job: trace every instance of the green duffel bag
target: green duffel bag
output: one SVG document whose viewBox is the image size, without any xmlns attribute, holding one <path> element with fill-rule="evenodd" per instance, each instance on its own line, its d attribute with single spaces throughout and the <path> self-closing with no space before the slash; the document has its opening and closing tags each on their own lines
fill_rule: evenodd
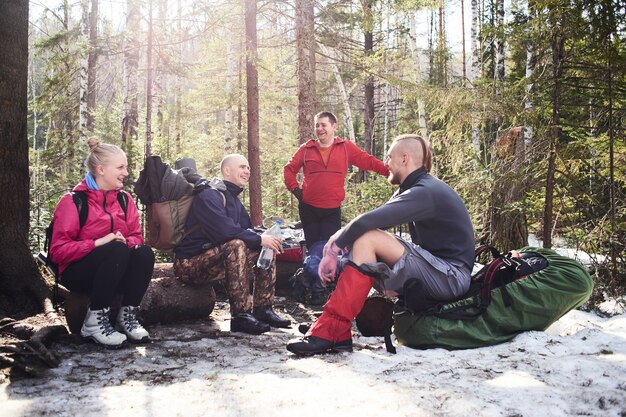
<svg viewBox="0 0 626 417">
<path fill-rule="evenodd" d="M 521 260 L 527 260 L 532 267 L 527 275 L 498 278 L 486 284 L 485 277 L 494 271 L 506 275 L 505 268 L 513 258 L 501 256 L 495 259 L 472 278 L 472 287 L 465 297 L 457 301 L 434 305 L 424 311 L 417 311 L 404 308 L 397 309 L 394 318 L 394 332 L 400 344 L 419 349 L 438 347 L 449 349 L 463 349 L 492 345 L 507 341 L 522 332 L 530 330 L 544 330 L 569 311 L 585 303 L 590 297 L 593 287 L 593 281 L 583 266 L 575 260 L 559 255 L 551 249 L 527 247 L 520 249 Z M 522 262 L 523 266 L 527 268 L 526 262 Z"/>
</svg>

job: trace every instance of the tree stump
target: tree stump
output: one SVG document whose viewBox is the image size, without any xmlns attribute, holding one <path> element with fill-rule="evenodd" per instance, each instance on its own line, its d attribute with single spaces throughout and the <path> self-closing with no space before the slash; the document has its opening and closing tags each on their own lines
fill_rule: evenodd
<svg viewBox="0 0 626 417">
<path fill-rule="evenodd" d="M 140 319 L 145 326 L 157 323 L 170 323 L 178 321 L 195 319 L 208 317 L 215 306 L 216 296 L 213 288 L 210 284 L 199 286 L 193 286 L 182 282 L 174 277 L 172 264 L 156 264 L 154 270 L 152 279 L 140 305 Z M 71 333 L 79 334 L 89 303 L 89 299 L 87 295 L 70 292 L 66 297 L 65 312 L 66 320 Z M 111 318 L 115 318 L 121 303 L 120 297 L 116 297 L 113 302 Z"/>
</svg>

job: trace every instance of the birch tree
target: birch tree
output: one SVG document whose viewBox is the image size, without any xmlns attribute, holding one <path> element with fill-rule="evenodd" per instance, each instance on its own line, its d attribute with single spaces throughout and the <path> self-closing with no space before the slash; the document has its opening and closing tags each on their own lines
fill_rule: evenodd
<svg viewBox="0 0 626 417">
<path fill-rule="evenodd" d="M 480 25 L 482 20 L 479 5 L 479 0 L 471 0 L 471 13 L 472 17 L 471 34 L 471 56 L 470 79 L 470 84 L 472 89 L 476 88 L 475 84 L 481 76 L 481 68 L 482 54 L 480 38 Z M 481 152 L 480 129 L 480 123 L 477 106 L 479 108 L 478 97 L 474 101 L 474 106 L 472 114 L 471 133 L 471 139 L 473 150 L 480 159 Z"/>
<path fill-rule="evenodd" d="M 99 0 L 91 0 L 91 9 L 89 12 L 88 30 L 89 34 L 87 72 L 87 114 L 86 127 L 89 132 L 93 132 L 95 128 L 95 119 L 97 95 L 97 67 L 99 51 L 98 38 Z"/>
<path fill-rule="evenodd" d="M 426 82 L 425 76 L 429 71 L 424 68 L 422 63 L 424 59 L 423 53 L 418 49 L 417 42 L 417 30 L 414 12 L 409 12 L 409 25 L 408 42 L 415 66 L 416 72 L 415 81 L 418 85 Z M 429 134 L 428 128 L 426 122 L 426 110 L 424 100 L 420 97 L 417 98 L 418 120 L 420 133 L 423 137 L 427 138 Z"/>
<path fill-rule="evenodd" d="M 505 44 L 504 21 L 505 14 L 504 7 L 504 0 L 496 0 L 496 30 L 495 45 L 496 61 L 494 77 L 495 79 L 495 90 L 497 95 L 501 94 L 502 86 L 505 75 Z"/>
<path fill-rule="evenodd" d="M 238 61 L 235 50 L 238 45 L 238 38 L 232 31 L 227 38 L 226 43 L 226 73 L 225 82 L 226 104 L 224 115 L 224 150 L 225 154 L 233 153 L 236 147 L 234 143 L 233 126 L 235 90 L 235 81 L 237 65 L 237 61 Z"/>
<path fill-rule="evenodd" d="M 331 50 L 321 43 L 318 43 L 319 46 L 323 54 L 328 57 L 330 66 L 340 93 L 344 114 L 344 124 L 348 130 L 347 134 L 349 139 L 354 142 L 356 140 L 355 136 L 353 120 L 349 99 L 348 92 L 344 83 L 340 72 L 337 63 L 335 62 L 334 55 Z"/>
<path fill-rule="evenodd" d="M 82 13 L 82 17 L 80 21 L 80 36 L 83 47 L 81 51 L 79 75 L 79 137 L 80 141 L 85 142 L 87 137 L 89 116 L 88 99 L 88 94 L 89 86 L 88 82 L 89 64 L 89 0 L 81 0 L 80 4 Z"/>
</svg>

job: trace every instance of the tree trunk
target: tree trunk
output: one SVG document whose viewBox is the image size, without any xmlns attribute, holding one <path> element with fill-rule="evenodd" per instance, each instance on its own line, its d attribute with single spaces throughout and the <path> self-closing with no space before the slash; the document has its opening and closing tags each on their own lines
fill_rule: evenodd
<svg viewBox="0 0 626 417">
<path fill-rule="evenodd" d="M 375 114 L 375 81 L 373 75 L 367 74 L 364 80 L 364 127 L 363 150 L 371 154 L 373 152 L 372 148 L 374 132 Z M 374 39 L 373 35 L 374 25 L 374 18 L 372 9 L 374 0 L 363 0 L 363 17 L 364 39 L 364 56 L 368 66 L 368 61 L 373 54 L 374 46 Z M 358 181 L 363 183 L 367 177 L 367 171 L 359 170 Z"/>
<path fill-rule="evenodd" d="M 504 46 L 505 42 L 504 23 L 504 19 L 505 15 L 504 10 L 504 0 L 496 0 L 496 40 L 495 38 L 496 46 L 496 58 L 495 79 L 496 93 L 500 95 L 505 74 L 505 50 Z"/>
<path fill-rule="evenodd" d="M 526 85 L 526 94 L 524 98 L 524 106 L 527 117 L 532 112 L 534 105 L 532 97 L 534 88 L 533 76 L 536 62 L 535 50 L 535 46 L 532 34 L 532 26 L 533 22 L 536 17 L 536 8 L 534 0 L 528 0 L 528 18 L 529 34 L 526 45 L 526 69 L 525 73 Z M 526 119 L 524 127 L 524 138 L 526 149 L 530 149 L 533 139 L 533 129 Z"/>
<path fill-rule="evenodd" d="M 253 226 L 257 226 L 262 224 L 262 208 L 260 164 L 259 131 L 259 100 L 258 79 L 257 62 L 258 58 L 257 51 L 257 28 L 256 24 L 257 6 L 256 0 L 245 0 L 245 22 L 246 44 L 246 81 L 247 103 L 248 141 L 248 158 L 251 172 L 250 173 L 249 189 L 250 201 L 250 215 Z"/>
<path fill-rule="evenodd" d="M 618 274 L 619 250 L 618 245 L 623 248 L 623 242 L 618 244 L 619 238 L 617 220 L 617 210 L 616 201 L 617 185 L 615 179 L 615 135 L 613 123 L 614 96 L 613 73 L 611 53 L 609 53 L 607 59 L 608 103 L 608 112 L 607 117 L 608 121 L 609 149 L 609 200 L 610 206 L 609 210 L 610 228 L 610 243 L 611 287 L 624 289 L 624 277 L 620 278 Z"/>
<path fill-rule="evenodd" d="M 548 161 L 546 175 L 545 200 L 543 222 L 543 247 L 548 248 L 552 248 L 552 237 L 554 225 L 554 215 L 553 211 L 555 182 L 557 147 L 560 137 L 560 112 L 561 90 L 562 65 L 563 57 L 562 50 L 564 42 L 559 32 L 558 23 L 552 19 L 552 38 L 551 42 L 552 48 L 553 83 L 552 102 L 551 132 L 548 153 Z"/>
<path fill-rule="evenodd" d="M 527 191 L 526 177 L 523 172 L 526 166 L 527 156 L 524 137 L 524 128 L 518 127 L 500 134 L 496 142 L 496 147 L 492 160 L 496 177 L 490 197 L 488 218 L 490 243 L 504 252 L 520 248 L 528 244 L 528 230 L 524 207 L 523 201 Z"/>
<path fill-rule="evenodd" d="M 331 68 L 340 93 L 344 112 L 344 123 L 346 127 L 348 139 L 355 142 L 355 138 L 354 125 L 350 105 L 349 98 L 346 87 L 342 79 L 338 66 L 331 55 L 331 51 L 322 43 L 318 43 L 318 44 L 324 55 L 328 57 Z"/>
<path fill-rule="evenodd" d="M 243 136 L 244 138 L 243 129 L 243 101 L 242 94 L 238 93 L 237 98 L 237 152 L 243 152 Z M 243 56 L 240 55 L 238 62 L 238 90 L 239 92 L 243 91 L 243 77 L 244 69 Z M 241 45 L 241 50 L 245 49 L 245 45 Z"/>
<path fill-rule="evenodd" d="M 82 17 L 80 21 L 80 38 L 85 47 L 81 48 L 80 58 L 79 79 L 79 140 L 85 143 L 88 133 L 88 121 L 89 117 L 88 100 L 88 94 L 89 86 L 88 82 L 89 62 L 89 0 L 81 0 L 81 5 Z"/>
<path fill-rule="evenodd" d="M 145 151 L 145 157 L 152 156 L 152 118 L 153 90 L 153 20 L 152 16 L 153 8 L 153 0 L 148 0 L 148 23 L 147 46 L 147 59 L 146 104 L 146 128 Z"/>
<path fill-rule="evenodd" d="M 5 196 L 12 197 L 0 199 L 0 281 L 0 314 L 22 314 L 29 315 L 38 311 L 52 311 L 48 289 L 38 270 L 28 245 L 29 219 L 29 171 L 27 125 L 28 28 L 28 2 L 15 0 L 0 2 L 0 37 L 3 41 L 0 48 L 0 109 L 0 158 L 3 168 L 0 172 L 0 192 Z"/>
<path fill-rule="evenodd" d="M 445 24 L 445 6 L 443 0 L 439 0 L 438 15 L 438 44 L 437 51 L 438 49 L 437 57 L 438 67 L 437 65 L 438 72 L 437 77 L 441 85 L 447 85 L 447 64 L 448 64 L 446 35 Z"/>
<path fill-rule="evenodd" d="M 415 78 L 416 83 L 420 84 L 426 82 L 424 75 L 428 70 L 424 69 L 422 65 L 422 59 L 416 42 L 417 36 L 417 31 L 414 13 L 410 13 L 409 20 L 409 35 L 408 40 L 415 64 L 417 70 L 417 74 Z M 418 118 L 420 133 L 423 137 L 427 138 L 429 133 L 426 121 L 426 114 L 425 105 L 423 99 L 417 98 Z"/>
<path fill-rule="evenodd" d="M 296 39 L 297 61 L 298 89 L 298 136 L 300 144 L 304 143 L 312 137 L 313 133 L 313 119 L 316 112 L 316 78 L 315 73 L 316 69 L 314 15 L 314 5 L 313 0 L 296 0 Z"/>
<path fill-rule="evenodd" d="M 224 115 L 224 153 L 227 154 L 233 153 L 235 148 L 233 130 L 235 89 L 233 86 L 233 81 L 235 76 L 236 66 L 235 46 L 238 44 L 238 40 L 234 33 L 231 32 L 226 41 L 226 72 L 225 83 L 226 105 Z"/>
<path fill-rule="evenodd" d="M 169 141 L 167 137 L 164 116 L 165 95 L 167 90 L 167 79 L 162 57 L 163 52 L 160 45 L 168 40 L 168 32 L 166 16 L 167 4 L 167 0 L 158 0 L 158 7 L 156 31 L 153 30 L 153 35 L 155 39 L 154 43 L 158 48 L 154 62 L 154 68 L 153 72 L 154 76 L 153 84 L 154 98 L 153 102 L 156 104 L 156 137 L 160 141 L 164 160 L 171 160 L 171 155 Z"/>
<path fill-rule="evenodd" d="M 466 48 L 465 29 L 465 25 L 464 0 L 461 0 L 461 21 L 462 43 L 462 76 L 463 78 L 462 85 L 465 86 L 467 78 L 466 63 Z"/>
<path fill-rule="evenodd" d="M 176 155 L 180 155 L 182 152 L 182 90 L 181 86 L 182 84 L 182 76 L 178 72 L 176 76 L 175 99 L 175 129 L 176 133 L 175 138 L 175 151 Z M 178 51 L 180 60 L 182 61 L 184 49 L 183 48 L 183 42 L 184 36 L 182 26 L 182 5 L 181 0 L 177 0 L 177 34 L 180 43 Z"/>
<path fill-rule="evenodd" d="M 471 55 L 470 80 L 473 89 L 475 83 L 481 75 L 480 73 L 482 52 L 480 48 L 480 25 L 481 19 L 478 1 L 480 0 L 471 0 L 472 19 L 471 34 Z M 475 108 L 472 115 L 471 130 L 471 138 L 472 146 L 478 158 L 480 158 L 481 153 L 480 132 L 480 121 L 476 110 Z M 474 107 L 479 106 L 475 102 Z"/>
<path fill-rule="evenodd" d="M 126 39 L 124 62 L 125 71 L 124 78 L 125 89 L 122 120 L 122 146 L 126 153 L 128 162 L 129 179 L 130 183 L 134 183 L 134 173 L 138 171 L 136 165 L 138 158 L 136 152 L 138 140 L 138 68 L 140 52 L 140 11 L 139 0 L 127 0 Z"/>
<path fill-rule="evenodd" d="M 375 81 L 373 76 L 369 75 L 365 77 L 364 90 L 365 105 L 364 124 L 364 132 L 363 149 L 370 154 L 373 152 L 372 146 L 374 133 L 375 113 L 375 101 L 374 97 L 375 93 Z M 365 56 L 370 57 L 373 52 L 373 33 L 368 31 L 365 35 Z M 361 172 L 365 174 L 365 170 Z"/>
<path fill-rule="evenodd" d="M 89 14 L 89 43 L 87 84 L 88 88 L 87 93 L 87 116 L 86 127 L 89 132 L 93 132 L 95 129 L 95 117 L 97 93 L 96 89 L 97 81 L 97 64 L 99 52 L 98 39 L 98 0 L 91 0 L 91 10 Z"/>
</svg>

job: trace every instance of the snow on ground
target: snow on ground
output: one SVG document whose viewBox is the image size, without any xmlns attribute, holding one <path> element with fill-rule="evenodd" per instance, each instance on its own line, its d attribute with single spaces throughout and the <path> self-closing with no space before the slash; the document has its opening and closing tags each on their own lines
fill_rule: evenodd
<svg viewBox="0 0 626 417">
<path fill-rule="evenodd" d="M 382 338 L 364 338 L 355 333 L 355 352 L 298 358 L 285 350 L 286 341 L 297 335 L 297 329 L 276 330 L 258 337 L 230 332 L 226 304 L 219 301 L 211 319 L 174 325 L 157 325 L 149 328 L 156 340 L 150 344 L 110 352 L 69 337 L 56 346 L 63 358 L 61 365 L 43 378 L 11 381 L 0 385 L 1 415 L 5 417 L 54 415 L 61 416 L 256 416 L 323 417 L 330 416 L 525 416 L 626 416 L 626 314 L 608 318 L 573 310 L 544 332 L 527 332 L 504 344 L 479 349 L 448 351 L 442 349 L 416 350 L 400 346 L 396 355 L 386 353 Z M 284 312 L 290 309 L 278 298 L 279 307 Z"/>
<path fill-rule="evenodd" d="M 556 246 L 552 248 L 557 254 L 577 260 L 589 270 L 593 270 L 596 265 L 606 262 L 607 258 L 605 255 L 597 254 L 590 254 L 581 250 L 568 247 L 564 242 L 557 238 L 556 237 L 557 242 Z M 528 245 L 534 247 L 543 247 L 543 241 L 538 239 L 534 234 L 530 234 L 528 238 Z"/>
</svg>

